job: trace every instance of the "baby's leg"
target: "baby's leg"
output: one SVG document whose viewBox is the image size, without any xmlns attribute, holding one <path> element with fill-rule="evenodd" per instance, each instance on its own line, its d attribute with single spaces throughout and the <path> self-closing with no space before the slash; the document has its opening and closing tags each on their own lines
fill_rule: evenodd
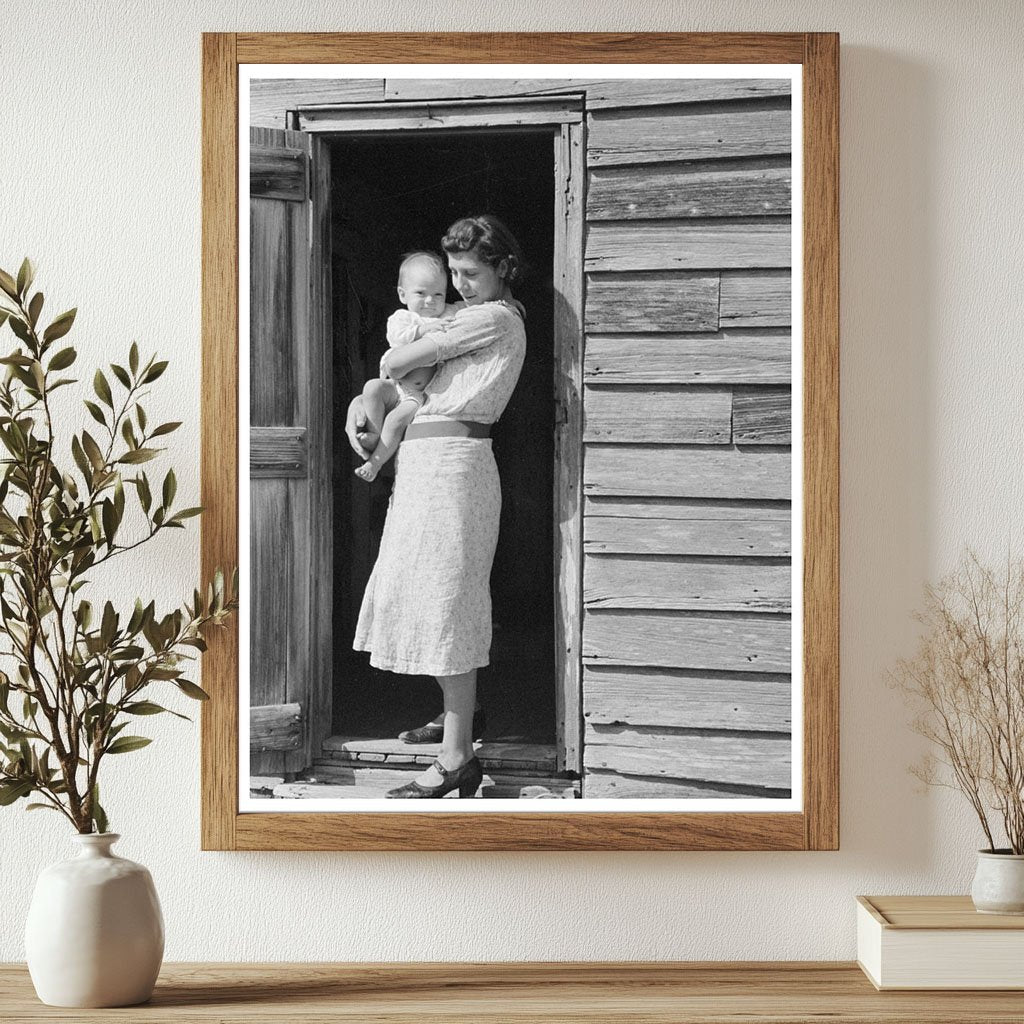
<svg viewBox="0 0 1024 1024">
<path fill-rule="evenodd" d="M 357 436 L 364 448 L 371 450 L 376 446 L 380 439 L 386 414 L 398 405 L 400 398 L 397 388 L 392 381 L 374 378 L 367 381 L 363 389 L 363 405 L 366 418 L 365 431 Z"/>
<path fill-rule="evenodd" d="M 421 403 L 412 398 L 405 398 L 394 408 L 385 417 L 379 440 L 369 460 L 355 470 L 356 475 L 369 482 L 374 480 L 382 467 L 394 453 L 401 441 L 405 431 L 414 418 Z"/>
</svg>

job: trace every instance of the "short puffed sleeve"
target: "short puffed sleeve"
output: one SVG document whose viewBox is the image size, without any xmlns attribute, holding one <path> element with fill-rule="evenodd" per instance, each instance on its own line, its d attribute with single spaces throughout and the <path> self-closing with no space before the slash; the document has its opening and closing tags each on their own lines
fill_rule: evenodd
<svg viewBox="0 0 1024 1024">
<path fill-rule="evenodd" d="M 500 303 L 485 303 L 460 309 L 445 330 L 427 333 L 421 340 L 432 342 L 436 349 L 435 363 L 446 361 L 493 344 L 503 339 L 513 322 L 519 319 L 519 315 L 512 309 Z"/>
</svg>

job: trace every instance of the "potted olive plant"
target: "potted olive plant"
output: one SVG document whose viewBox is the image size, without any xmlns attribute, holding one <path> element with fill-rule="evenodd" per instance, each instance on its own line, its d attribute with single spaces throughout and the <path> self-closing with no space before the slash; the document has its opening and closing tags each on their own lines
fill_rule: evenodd
<svg viewBox="0 0 1024 1024">
<path fill-rule="evenodd" d="M 935 586 L 925 586 L 925 609 L 914 616 L 924 628 L 915 657 L 899 661 L 892 678 L 918 711 L 912 727 L 933 742 L 938 750 L 910 769 L 922 782 L 958 789 L 975 809 L 987 846 L 981 849 L 971 894 L 980 912 L 1024 914 L 1024 562 L 1008 558 L 1005 573 L 999 573 L 983 565 L 970 549 L 960 565 Z"/>
<path fill-rule="evenodd" d="M 227 588 L 222 571 L 181 607 L 158 613 L 155 601 L 138 598 L 127 611 L 92 595 L 91 574 L 109 562 L 128 563 L 131 552 L 166 530 L 183 529 L 200 507 L 175 507 L 176 477 L 170 468 L 157 483 L 144 468 L 159 457 L 161 440 L 181 424 L 149 422 L 142 401 L 168 362 L 142 358 L 134 342 L 124 361 L 95 371 L 84 406 L 94 424 L 87 429 L 63 431 L 53 416 L 53 392 L 75 384 L 76 351 L 65 339 L 74 324 L 76 309 L 67 310 L 42 326 L 43 293 L 32 289 L 35 268 L 26 258 L 15 276 L 0 270 L 0 323 L 13 331 L 14 349 L 0 359 L 0 457 L 0 804 L 60 814 L 73 826 L 82 847 L 79 857 L 46 869 L 38 880 L 26 931 L 26 953 L 37 992 L 44 1002 L 72 1006 L 124 1006 L 150 997 L 164 952 L 162 918 L 148 870 L 112 854 L 108 815 L 101 801 L 101 769 L 108 759 L 139 750 L 153 741 L 131 727 L 161 713 L 186 718 L 165 704 L 168 689 L 202 701 L 208 695 L 187 675 L 206 646 L 202 633 L 210 626 L 222 626 L 237 604 L 237 571 Z"/>
</svg>

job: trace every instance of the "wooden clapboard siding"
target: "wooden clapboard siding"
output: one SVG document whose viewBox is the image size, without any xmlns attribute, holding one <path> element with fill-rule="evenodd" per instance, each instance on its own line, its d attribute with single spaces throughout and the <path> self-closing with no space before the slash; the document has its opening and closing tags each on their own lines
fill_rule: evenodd
<svg viewBox="0 0 1024 1024">
<path fill-rule="evenodd" d="M 384 82 L 380 79 L 306 79 L 253 79 L 250 83 L 250 125 L 282 129 L 292 127 L 287 123 L 287 112 L 304 106 L 327 103 L 364 102 L 381 101 L 384 97 Z"/>
<path fill-rule="evenodd" d="M 591 166 L 630 165 L 673 161 L 772 156 L 791 152 L 792 127 L 788 96 L 760 101 L 747 101 L 695 112 L 681 107 L 597 111 L 588 114 L 588 162 Z"/>
<path fill-rule="evenodd" d="M 592 332 L 717 331 L 719 324 L 719 275 L 689 272 L 656 273 L 650 274 L 589 274 L 587 278 L 585 313 L 585 328 Z"/>
<path fill-rule="evenodd" d="M 583 635 L 583 663 L 676 668 L 709 669 L 719 671 L 757 671 L 786 673 L 790 671 L 791 623 L 787 615 L 764 613 L 698 613 L 638 610 L 591 610 L 585 615 Z"/>
<path fill-rule="evenodd" d="M 792 177 L 788 158 L 772 157 L 752 163 L 748 161 L 716 161 L 709 163 L 681 163 L 616 167 L 591 169 L 588 182 L 587 218 L 590 222 L 612 220 L 648 220 L 658 218 L 699 218 L 779 215 L 790 214 Z"/>
<path fill-rule="evenodd" d="M 789 789 L 773 789 L 757 786 L 727 786 L 720 783 L 712 784 L 669 778 L 656 778 L 622 774 L 618 772 L 589 768 L 586 775 L 586 796 L 591 799 L 600 798 L 635 799 L 690 799 L 701 800 L 716 799 L 785 798 L 790 795 Z"/>
<path fill-rule="evenodd" d="M 590 225 L 587 235 L 585 268 L 588 272 L 603 271 L 689 270 L 712 268 L 789 268 L 791 261 L 791 239 L 788 218 L 761 221 L 741 220 L 698 222 L 679 220 L 628 222 L 596 222 Z"/>
<path fill-rule="evenodd" d="M 584 441 L 603 441 L 617 443 L 643 442 L 664 443 L 667 439 L 706 444 L 729 444 L 731 428 L 732 392 L 727 389 L 646 386 L 642 387 L 603 386 L 584 388 Z"/>
<path fill-rule="evenodd" d="M 791 393 L 789 389 L 765 389 L 745 388 L 733 392 L 732 417 L 732 435 L 734 443 L 781 444 L 791 444 Z"/>
<path fill-rule="evenodd" d="M 658 500 L 634 500 L 587 496 L 584 507 L 584 549 L 587 554 L 611 554 L 616 553 L 748 557 L 791 557 L 791 516 L 789 507 L 759 507 L 739 502 L 715 504 Z"/>
<path fill-rule="evenodd" d="M 767 327 L 792 325 L 790 272 L 768 270 L 764 271 L 723 271 L 721 275 L 720 306 L 720 326 L 725 327 Z"/>
<path fill-rule="evenodd" d="M 631 496 L 790 499 L 791 495 L 790 456 L 788 449 L 719 450 L 717 446 L 696 447 L 593 444 L 588 447 L 584 470 L 584 488 L 586 494 Z"/>
<path fill-rule="evenodd" d="M 709 334 L 677 334 L 618 336 L 589 335 L 586 343 L 584 377 L 585 383 L 650 384 L 789 384 L 791 379 L 791 337 L 788 331 L 730 329 Z"/>
<path fill-rule="evenodd" d="M 624 726 L 593 726 L 588 724 L 585 730 L 584 761 L 586 767 L 614 771 L 620 774 L 718 783 L 788 789 L 791 781 L 790 737 L 786 734 L 726 733 L 695 730 L 676 731 Z"/>
<path fill-rule="evenodd" d="M 791 568 L 788 561 L 755 562 L 751 559 L 724 560 L 718 559 L 696 560 L 686 557 L 654 555 L 600 555 L 585 559 L 584 604 L 586 608 L 621 608 L 732 611 L 748 610 L 789 612 L 791 608 L 790 580 Z"/>
<path fill-rule="evenodd" d="M 790 786 L 791 478 L 789 444 L 791 201 L 791 132 L 788 96 L 753 101 L 684 104 L 667 88 L 658 107 L 595 111 L 588 92 L 587 302 L 584 365 L 584 635 L 585 797 L 688 798 L 785 796 Z"/>
<path fill-rule="evenodd" d="M 625 725 L 718 730 L 725 729 L 787 733 L 791 727 L 791 684 L 788 676 L 756 673 L 718 673 L 663 669 L 627 669 L 617 666 L 587 665 L 584 670 L 584 719 L 592 725 Z"/>
<path fill-rule="evenodd" d="M 388 100 L 453 99 L 468 99 L 504 96 L 521 96 L 585 94 L 588 109 L 738 100 L 790 95 L 790 81 L 777 79 L 514 79 L 412 79 L 390 78 L 386 80 L 385 93 Z"/>
<path fill-rule="evenodd" d="M 330 131 L 390 132 L 400 130 L 491 128 L 498 122 L 505 128 L 578 122 L 581 116 L 581 101 L 571 97 L 540 98 L 529 103 L 504 100 L 486 101 L 392 103 L 387 105 L 387 117 L 381 117 L 381 107 L 353 105 L 320 108 L 310 107 L 299 110 L 298 121 L 300 127 L 321 132 Z"/>
</svg>

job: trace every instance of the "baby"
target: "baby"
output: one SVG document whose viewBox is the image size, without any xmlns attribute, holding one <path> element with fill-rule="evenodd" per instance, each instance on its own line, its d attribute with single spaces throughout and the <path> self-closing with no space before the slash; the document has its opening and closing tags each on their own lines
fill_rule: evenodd
<svg viewBox="0 0 1024 1024">
<path fill-rule="evenodd" d="M 375 479 L 384 463 L 395 453 L 406 429 L 425 400 L 424 388 L 434 376 L 435 366 L 413 369 L 400 380 L 372 379 L 365 384 L 362 394 L 367 428 L 358 438 L 364 447 L 372 450 L 371 457 L 355 471 L 357 476 L 369 482 Z M 389 346 L 395 348 L 411 343 L 429 332 L 443 329 L 465 303 L 446 304 L 447 274 L 443 261 L 437 254 L 419 251 L 406 255 L 399 269 L 398 297 L 406 308 L 397 310 L 388 318 L 386 335 Z"/>
</svg>

